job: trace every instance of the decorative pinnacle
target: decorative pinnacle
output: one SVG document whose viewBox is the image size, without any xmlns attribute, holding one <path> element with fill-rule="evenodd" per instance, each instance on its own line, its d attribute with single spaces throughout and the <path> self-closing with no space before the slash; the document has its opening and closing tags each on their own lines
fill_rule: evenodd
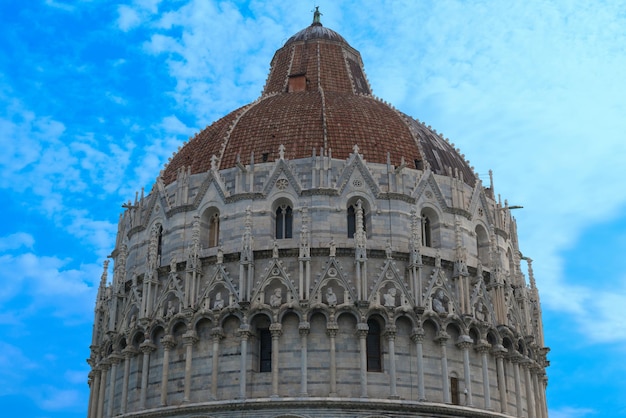
<svg viewBox="0 0 626 418">
<path fill-rule="evenodd" d="M 313 19 L 312 26 L 322 26 L 320 18 L 322 14 L 319 10 L 319 6 L 315 6 L 314 16 Z"/>
</svg>

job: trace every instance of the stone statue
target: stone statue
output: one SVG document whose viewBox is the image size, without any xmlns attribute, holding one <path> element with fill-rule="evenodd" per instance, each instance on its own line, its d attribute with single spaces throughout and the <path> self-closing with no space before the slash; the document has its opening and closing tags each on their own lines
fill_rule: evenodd
<svg viewBox="0 0 626 418">
<path fill-rule="evenodd" d="M 388 241 L 387 240 L 385 251 L 387 259 L 391 259 L 392 257 L 392 247 L 390 242 Z"/>
<path fill-rule="evenodd" d="M 170 317 L 176 314 L 175 309 L 176 309 L 172 301 L 168 301 L 167 309 L 166 313 L 166 317 Z"/>
<path fill-rule="evenodd" d="M 447 309 L 445 305 L 445 298 L 444 293 L 442 289 L 438 289 L 435 293 L 435 294 L 432 300 L 432 307 L 434 311 L 440 314 L 445 313 L 447 313 Z"/>
<path fill-rule="evenodd" d="M 277 240 L 274 240 L 273 245 L 273 255 L 272 255 L 275 259 L 279 258 L 279 251 L 278 244 Z"/>
<path fill-rule="evenodd" d="M 337 297 L 335 293 L 334 292 L 332 287 L 328 287 L 326 291 L 326 298 L 327 304 L 331 307 L 332 307 L 336 306 L 337 302 Z"/>
<path fill-rule="evenodd" d="M 475 316 L 477 320 L 482 321 L 486 321 L 485 307 L 482 301 L 483 300 L 479 300 L 476 306 L 475 311 Z"/>
<path fill-rule="evenodd" d="M 329 248 L 330 253 L 329 256 L 331 257 L 335 257 L 336 255 L 336 246 L 335 241 L 331 239 L 330 243 L 329 244 Z"/>
<path fill-rule="evenodd" d="M 217 250 L 217 254 L 216 256 L 217 260 L 217 264 L 221 264 L 223 263 L 224 255 L 222 246 L 220 245 Z"/>
<path fill-rule="evenodd" d="M 397 291 L 395 287 L 391 287 L 383 296 L 384 300 L 384 306 L 387 307 L 395 307 L 396 305 L 396 295 Z"/>
<path fill-rule="evenodd" d="M 282 303 L 282 289 L 278 286 L 274 291 L 270 298 L 270 306 L 275 307 L 279 307 Z"/>
<path fill-rule="evenodd" d="M 213 309 L 217 309 L 220 310 L 224 308 L 224 300 L 223 300 L 221 292 L 217 292 L 215 296 L 214 304 L 213 305 Z"/>
</svg>

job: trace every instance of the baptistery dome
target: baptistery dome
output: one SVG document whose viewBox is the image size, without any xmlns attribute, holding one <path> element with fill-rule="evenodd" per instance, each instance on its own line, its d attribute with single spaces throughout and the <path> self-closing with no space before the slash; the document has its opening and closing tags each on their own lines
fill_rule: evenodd
<svg viewBox="0 0 626 418">
<path fill-rule="evenodd" d="M 529 257 L 522 257 L 517 240 L 517 226 L 508 204 L 496 200 L 492 184 L 485 188 L 464 157 L 441 135 L 372 95 L 359 53 L 339 34 L 321 25 L 317 12 L 313 24 L 291 37 L 275 54 L 261 98 L 219 119 L 189 140 L 170 160 L 150 191 L 125 205 L 119 221 L 112 280 L 108 282 L 107 260 L 97 296 L 91 355 L 89 417 L 519 417 L 546 418 L 546 359 L 539 298 Z M 528 261 L 528 283 L 521 269 L 520 260 Z"/>
</svg>

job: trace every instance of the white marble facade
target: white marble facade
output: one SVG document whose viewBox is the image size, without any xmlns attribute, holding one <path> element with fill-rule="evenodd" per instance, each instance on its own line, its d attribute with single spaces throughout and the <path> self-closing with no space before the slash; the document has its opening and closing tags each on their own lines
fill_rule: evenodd
<svg viewBox="0 0 626 418">
<path fill-rule="evenodd" d="M 529 281 L 522 274 L 515 221 L 507 204 L 494 199 L 493 185 L 471 187 L 460 178 L 399 166 L 370 163 L 356 148 L 346 161 L 321 155 L 295 160 L 281 159 L 192 175 L 182 168 L 176 181 L 166 186 L 159 178 L 148 195 L 136 198 L 120 217 L 111 282 L 104 271 L 96 305 L 91 357 L 89 417 L 138 416 L 214 417 L 429 416 L 505 416 L 546 418 L 546 361 L 539 298 L 528 257 Z"/>
</svg>

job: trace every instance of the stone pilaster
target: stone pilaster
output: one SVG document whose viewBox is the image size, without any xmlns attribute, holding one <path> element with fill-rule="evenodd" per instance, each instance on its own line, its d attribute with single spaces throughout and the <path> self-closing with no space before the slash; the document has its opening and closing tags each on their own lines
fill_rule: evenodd
<svg viewBox="0 0 626 418">
<path fill-rule="evenodd" d="M 176 346 L 176 342 L 175 338 L 171 335 L 165 335 L 161 341 L 163 345 L 164 349 L 163 361 L 162 366 L 162 375 L 160 401 L 162 406 L 167 405 L 167 394 L 169 375 L 169 355 L 171 350 Z"/>
<path fill-rule="evenodd" d="M 492 348 L 492 353 L 496 358 L 497 370 L 498 382 L 498 386 L 500 397 L 500 409 L 502 413 L 507 414 L 508 412 L 508 402 L 506 386 L 506 377 L 504 371 L 504 356 L 507 350 L 501 345 L 497 345 Z"/>
<path fill-rule="evenodd" d="M 335 323 L 330 323 L 327 327 L 327 334 L 330 340 L 330 383 L 330 391 L 329 396 L 337 396 L 336 385 L 337 384 L 336 377 L 336 336 L 338 332 L 338 325 Z"/>
<path fill-rule="evenodd" d="M 448 373 L 447 354 L 446 345 L 449 335 L 445 332 L 439 332 L 435 339 L 441 347 L 441 375 L 442 383 L 443 403 L 451 403 L 449 380 Z"/>
<path fill-rule="evenodd" d="M 122 390 L 122 396 L 121 400 L 120 413 L 122 414 L 126 413 L 128 404 L 128 392 L 131 360 L 137 353 L 136 349 L 129 345 L 122 350 L 122 354 L 124 357 L 124 372 Z"/>
<path fill-rule="evenodd" d="M 307 322 L 301 322 L 299 325 L 299 332 L 301 339 L 301 385 L 300 396 L 308 396 L 308 390 L 307 386 L 308 378 L 308 337 L 310 330 L 310 324 Z"/>
<path fill-rule="evenodd" d="M 389 363 L 390 385 L 390 399 L 399 399 L 397 392 L 396 364 L 395 347 L 395 340 L 397 332 L 396 327 L 392 325 L 386 328 L 385 332 L 385 336 L 387 339 L 389 351 Z"/>
<path fill-rule="evenodd" d="M 183 343 L 186 351 L 185 354 L 185 366 L 184 389 L 184 395 L 183 402 L 190 402 L 191 380 L 192 367 L 193 355 L 193 346 L 198 340 L 195 330 L 191 330 L 186 332 L 183 336 Z"/>
<path fill-rule="evenodd" d="M 484 340 L 480 340 L 474 348 L 481 355 L 482 365 L 483 393 L 484 391 L 484 408 L 491 411 L 491 400 L 490 387 L 488 365 L 488 360 L 487 356 L 491 346 L 488 342 Z"/>
<path fill-rule="evenodd" d="M 357 323 L 357 334 L 359 338 L 360 362 L 360 384 L 361 398 L 368 398 L 367 387 L 367 338 L 369 327 L 366 323 Z"/>
<path fill-rule="evenodd" d="M 279 349 L 280 351 L 279 341 L 282 334 L 282 324 L 278 323 L 274 323 L 270 325 L 270 331 L 272 338 L 272 351 L 271 355 L 272 371 L 272 397 L 278 397 L 279 395 L 278 389 L 279 383 Z"/>
<path fill-rule="evenodd" d="M 423 350 L 424 330 L 421 328 L 414 328 L 411 337 L 412 341 L 416 344 L 417 368 L 418 390 L 418 401 L 426 401 L 425 394 L 424 373 Z"/>
<path fill-rule="evenodd" d="M 222 327 L 214 327 L 211 331 L 213 341 L 212 360 L 212 368 L 211 391 L 211 395 L 213 399 L 217 399 L 218 380 L 219 366 L 219 350 L 220 342 L 224 337 L 224 333 Z"/>
<path fill-rule="evenodd" d="M 240 346 L 240 386 L 239 395 L 240 399 L 246 399 L 247 375 L 247 343 L 249 338 L 251 334 L 250 330 L 249 325 L 244 323 L 240 327 L 239 331 L 241 348 Z"/>
<path fill-rule="evenodd" d="M 471 338 L 466 335 L 461 335 L 459 339 L 456 344 L 463 352 L 464 378 L 465 384 L 466 404 L 468 406 L 473 406 L 471 378 L 469 358 L 469 350 L 473 343 Z"/>
<path fill-rule="evenodd" d="M 139 408 L 141 410 L 146 408 L 147 390 L 149 373 L 150 353 L 156 350 L 156 346 L 148 339 L 147 339 L 140 345 L 140 349 L 143 353 L 142 362 L 142 376 L 140 397 Z"/>
<path fill-rule="evenodd" d="M 113 416 L 113 411 L 115 396 L 115 385 L 117 377 L 117 373 L 118 365 L 123 358 L 119 353 L 114 352 L 109 356 L 109 360 L 111 364 L 111 371 L 110 378 L 108 399 L 107 410 L 106 416 L 109 418 Z"/>
<path fill-rule="evenodd" d="M 100 377 L 100 381 L 98 399 L 97 413 L 96 416 L 98 418 L 103 418 L 104 414 L 104 406 L 106 387 L 106 383 L 108 371 L 111 365 L 108 359 L 105 359 L 100 362 L 100 368 L 101 372 Z"/>
</svg>

